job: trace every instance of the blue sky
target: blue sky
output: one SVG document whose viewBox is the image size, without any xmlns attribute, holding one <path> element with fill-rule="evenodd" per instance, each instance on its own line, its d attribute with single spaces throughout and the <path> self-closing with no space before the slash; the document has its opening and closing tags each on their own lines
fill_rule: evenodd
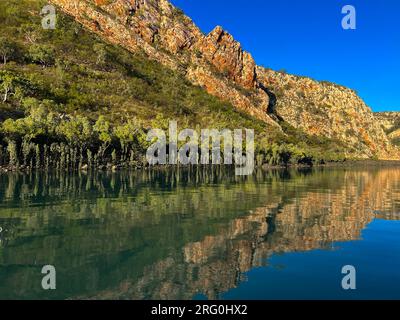
<svg viewBox="0 0 400 320">
<path fill-rule="evenodd" d="M 359 94 L 374 111 L 383 111 L 387 110 L 400 111 L 400 0 L 274 0 L 171 0 L 174 4 L 184 10 L 206 34 L 219 24 L 242 43 L 243 48 L 252 54 L 258 64 L 278 70 L 285 69 L 290 73 L 307 76 L 320 80 L 327 80 L 344 85 L 356 90 Z M 357 30 L 342 30 L 341 21 L 343 16 L 341 12 L 343 5 L 354 5 L 357 13 Z"/>
</svg>

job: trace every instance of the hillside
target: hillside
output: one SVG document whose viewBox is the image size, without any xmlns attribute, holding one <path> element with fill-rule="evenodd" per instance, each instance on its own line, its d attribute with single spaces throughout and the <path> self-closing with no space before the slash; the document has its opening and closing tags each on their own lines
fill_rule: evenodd
<svg viewBox="0 0 400 320">
<path fill-rule="evenodd" d="M 397 153 L 391 144 L 385 132 L 371 110 L 353 90 L 330 82 L 319 82 L 305 77 L 301 77 L 259 68 L 258 74 L 265 86 L 269 87 L 276 96 L 275 112 L 291 125 L 301 129 L 310 134 L 337 139 L 347 145 L 350 153 L 354 152 L 358 156 L 371 158 L 375 156 L 382 159 L 390 158 Z"/>
<path fill-rule="evenodd" d="M 400 146 L 400 112 L 377 112 L 379 113 L 375 113 L 375 118 L 378 120 L 386 134 L 387 134 L 392 143 L 398 146 Z"/>
<path fill-rule="evenodd" d="M 348 147 L 346 154 L 362 158 L 378 157 L 383 159 L 398 157 L 398 151 L 393 150 L 384 132 L 376 122 L 370 109 L 352 90 L 328 83 L 322 83 L 293 76 L 279 74 L 256 66 L 255 61 L 249 53 L 243 51 L 239 43 L 219 26 L 207 35 L 203 34 L 183 12 L 171 5 L 168 0 L 101 1 L 61 0 L 52 0 L 88 28 L 109 41 L 120 45 L 134 52 L 140 50 L 145 51 L 148 56 L 172 68 L 180 70 L 192 83 L 202 86 L 210 93 L 224 100 L 228 100 L 237 108 L 246 112 L 271 125 L 271 120 L 281 119 L 293 126 L 303 129 L 308 134 L 337 139 Z M 277 108 L 273 108 L 277 97 Z"/>
<path fill-rule="evenodd" d="M 0 104 L 1 138 L 0 165 L 15 167 L 45 167 L 67 168 L 113 166 L 141 166 L 148 144 L 145 140 L 147 130 L 152 127 L 167 128 L 169 118 L 178 120 L 179 128 L 254 128 L 256 132 L 257 163 L 273 165 L 292 164 L 309 164 L 349 158 L 398 158 L 398 152 L 391 144 L 381 126 L 377 124 L 371 111 L 353 91 L 334 85 L 274 72 L 257 66 L 250 54 L 243 51 L 239 43 L 220 27 L 216 27 L 209 35 L 205 35 L 178 9 L 165 0 L 109 1 L 51 0 L 63 10 L 57 12 L 57 28 L 53 30 L 42 30 L 39 12 L 46 1 L 36 0 L 9 0 L 0 3 L 1 45 L 0 52 L 5 63 L 0 66 L 0 85 L 2 97 Z"/>
</svg>

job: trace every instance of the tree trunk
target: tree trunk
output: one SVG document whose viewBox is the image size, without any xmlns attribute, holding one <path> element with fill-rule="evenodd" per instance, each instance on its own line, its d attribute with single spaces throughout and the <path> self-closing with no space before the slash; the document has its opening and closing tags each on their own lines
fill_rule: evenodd
<svg viewBox="0 0 400 320">
<path fill-rule="evenodd" d="M 4 103 L 7 102 L 9 90 L 6 86 L 3 100 Z"/>
</svg>

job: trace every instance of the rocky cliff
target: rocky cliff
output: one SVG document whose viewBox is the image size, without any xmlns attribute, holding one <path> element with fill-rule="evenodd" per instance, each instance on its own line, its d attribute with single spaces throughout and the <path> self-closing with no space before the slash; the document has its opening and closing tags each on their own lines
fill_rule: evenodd
<svg viewBox="0 0 400 320">
<path fill-rule="evenodd" d="M 275 72 L 257 66 L 251 55 L 243 50 L 240 44 L 228 33 L 219 26 L 205 36 L 191 20 L 166 0 L 50 0 L 86 27 L 111 43 L 119 45 L 133 52 L 144 51 L 150 59 L 154 59 L 169 67 L 180 71 L 194 84 L 201 86 L 211 94 L 231 103 L 237 108 L 275 127 L 279 127 L 283 121 L 312 135 L 322 136 L 338 140 L 347 146 L 349 156 L 361 158 L 377 157 L 383 159 L 399 159 L 399 151 L 392 145 L 383 129 L 376 120 L 370 108 L 351 90 L 334 84 L 319 82 L 313 80 Z"/>
<path fill-rule="evenodd" d="M 400 112 L 382 112 L 378 113 L 375 113 L 375 117 L 378 121 L 385 132 L 388 136 L 392 143 L 396 145 L 400 145 Z"/>
<path fill-rule="evenodd" d="M 386 134 L 370 109 L 354 90 L 329 82 L 319 82 L 306 77 L 300 77 L 259 67 L 257 71 L 260 81 L 273 92 L 276 98 L 275 112 L 285 120 L 295 127 L 300 128 L 310 134 L 332 138 L 345 142 L 352 152 L 370 157 L 376 155 L 380 158 L 391 158 L 397 152 L 390 143 Z"/>
</svg>

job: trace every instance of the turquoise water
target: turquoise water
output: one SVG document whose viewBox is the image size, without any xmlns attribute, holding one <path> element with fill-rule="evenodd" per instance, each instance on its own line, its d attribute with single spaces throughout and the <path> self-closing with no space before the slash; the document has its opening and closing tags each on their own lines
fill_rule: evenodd
<svg viewBox="0 0 400 320">
<path fill-rule="evenodd" d="M 0 299 L 326 299 L 400 299 L 400 168 L 370 168 L 258 171 L 252 177 L 235 177 L 232 171 L 219 168 L 212 171 L 203 169 L 81 174 L 34 173 L 29 175 L 12 173 L 0 175 Z M 356 268 L 356 290 L 342 290 L 342 270 L 346 264 Z M 56 290 L 42 289 L 42 268 L 47 264 L 56 268 Z"/>
</svg>

